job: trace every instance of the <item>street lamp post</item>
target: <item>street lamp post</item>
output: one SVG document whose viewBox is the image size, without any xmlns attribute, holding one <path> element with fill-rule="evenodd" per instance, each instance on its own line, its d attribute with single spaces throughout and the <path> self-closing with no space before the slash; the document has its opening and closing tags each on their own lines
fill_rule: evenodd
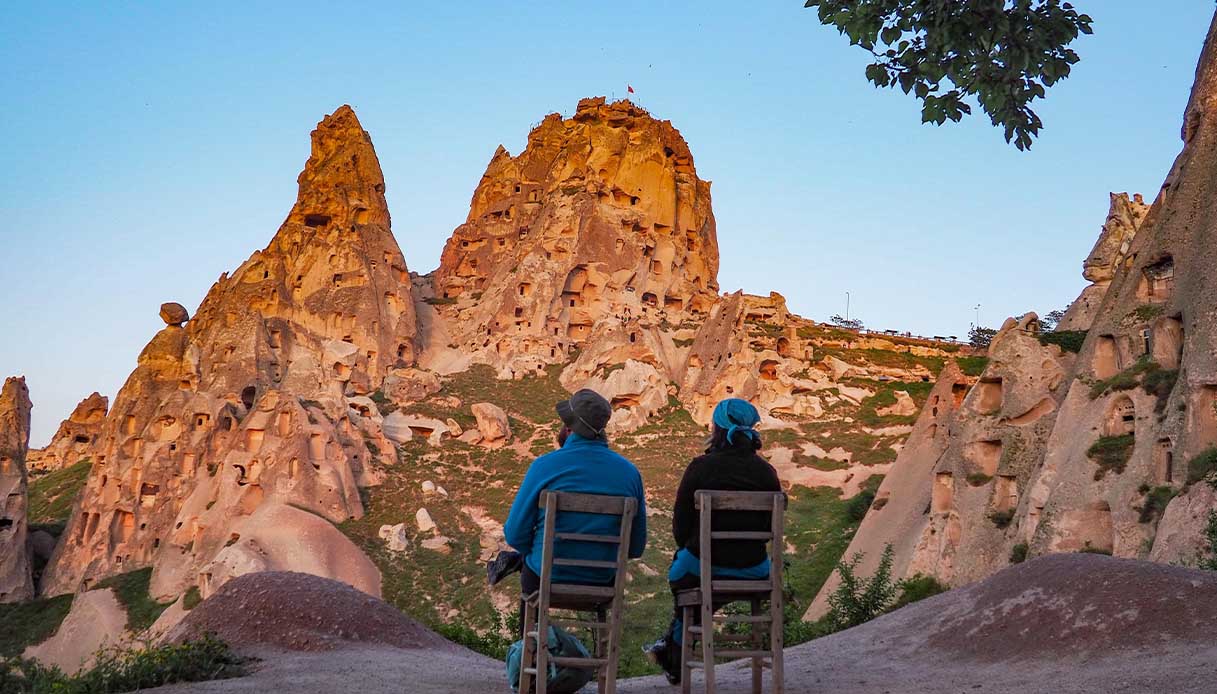
<svg viewBox="0 0 1217 694">
<path fill-rule="evenodd" d="M 850 306 L 850 292 L 846 290 L 845 295 L 846 293 L 847 304 L 845 317 L 847 322 L 849 320 Z"/>
</svg>

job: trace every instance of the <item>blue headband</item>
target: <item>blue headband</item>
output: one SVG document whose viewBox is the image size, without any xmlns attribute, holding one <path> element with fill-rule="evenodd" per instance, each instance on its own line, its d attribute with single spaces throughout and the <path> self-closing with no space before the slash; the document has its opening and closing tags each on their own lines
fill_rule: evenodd
<svg viewBox="0 0 1217 694">
<path fill-rule="evenodd" d="M 754 441 L 758 439 L 758 434 L 753 428 L 761 420 L 756 408 L 745 400 L 737 398 L 723 399 L 715 408 L 712 417 L 713 423 L 727 432 L 727 441 L 731 442 L 736 432 L 742 432 Z"/>
</svg>

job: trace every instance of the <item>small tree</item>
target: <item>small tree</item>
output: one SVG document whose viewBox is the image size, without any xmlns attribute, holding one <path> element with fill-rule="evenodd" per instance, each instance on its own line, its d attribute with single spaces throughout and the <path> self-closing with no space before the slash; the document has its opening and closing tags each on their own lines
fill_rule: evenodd
<svg viewBox="0 0 1217 694">
<path fill-rule="evenodd" d="M 841 582 L 828 599 L 829 610 L 826 618 L 835 630 L 841 630 L 862 624 L 879 616 L 889 609 L 895 601 L 899 585 L 892 580 L 891 572 L 893 557 L 893 548 L 889 543 L 884 550 L 874 574 L 869 579 L 859 577 L 856 573 L 856 568 L 862 557 L 863 553 L 855 553 L 849 560 L 839 562 L 836 568 Z"/>
<path fill-rule="evenodd" d="M 830 317 L 829 322 L 836 326 L 854 330 L 862 330 L 864 327 L 863 321 L 856 319 L 849 319 L 837 314 Z"/>
<path fill-rule="evenodd" d="M 1081 34 L 1092 34 L 1091 17 L 1077 12 L 1070 3 L 1059 0 L 806 0 L 805 7 L 818 9 L 819 22 L 833 27 L 875 58 L 865 69 L 865 77 L 877 87 L 896 87 L 922 101 L 922 123 L 958 122 L 973 111 L 967 100 L 979 105 L 994 125 L 1003 128 L 1005 139 L 1021 150 L 1028 149 L 1043 124 L 1030 103 L 1046 95 L 1046 88 L 1068 77 L 1079 56 L 1068 46 Z"/>
<path fill-rule="evenodd" d="M 1057 309 L 1049 312 L 1040 318 L 1040 324 L 1042 332 L 1050 332 L 1055 331 L 1060 321 L 1065 315 L 1065 309 Z"/>
<path fill-rule="evenodd" d="M 988 349 L 994 337 L 997 333 L 997 330 L 990 328 L 978 326 L 973 326 L 969 332 L 969 342 L 971 346 L 977 349 Z"/>
</svg>

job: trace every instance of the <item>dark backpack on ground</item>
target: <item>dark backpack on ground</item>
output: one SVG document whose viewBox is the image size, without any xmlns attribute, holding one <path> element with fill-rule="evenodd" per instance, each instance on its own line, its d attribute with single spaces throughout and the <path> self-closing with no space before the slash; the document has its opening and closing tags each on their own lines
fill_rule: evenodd
<svg viewBox="0 0 1217 694">
<path fill-rule="evenodd" d="M 548 663 L 547 691 L 556 694 L 573 694 L 590 682 L 593 676 L 592 670 L 569 667 L 557 667 L 551 659 Z M 587 658 L 591 655 L 580 640 L 562 629 L 550 626 L 548 632 L 547 646 L 550 657 L 578 657 Z M 518 692 L 521 668 L 523 640 L 511 644 L 506 657 L 506 667 L 507 677 L 513 692 Z"/>
</svg>

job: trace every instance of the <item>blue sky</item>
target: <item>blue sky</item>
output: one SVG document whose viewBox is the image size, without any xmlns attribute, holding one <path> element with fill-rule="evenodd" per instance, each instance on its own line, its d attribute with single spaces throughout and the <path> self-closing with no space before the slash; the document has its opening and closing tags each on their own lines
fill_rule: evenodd
<svg viewBox="0 0 1217 694">
<path fill-rule="evenodd" d="M 722 259 L 720 282 L 724 290 L 780 291 L 795 311 L 818 320 L 843 311 L 848 290 L 854 314 L 873 328 L 964 335 L 979 303 L 981 323 L 997 325 L 1008 315 L 1063 307 L 1081 290 L 1080 266 L 1105 216 L 1108 191 L 1141 191 L 1152 199 L 1180 146 L 1178 128 L 1214 2 L 1207 0 L 1157 2 L 1074 0 L 1095 19 L 1095 34 L 1074 44 L 1084 60 L 1037 108 L 1047 127 L 1029 154 L 1016 151 L 982 117 L 942 128 L 920 125 L 918 103 L 898 92 L 874 90 L 862 77 L 866 58 L 795 0 L 672 2 L 617 1 L 612 3 L 186 3 L 3 3 L 0 12 L 0 100 L 7 134 L 0 148 L 0 288 L 0 375 L 26 374 L 35 406 L 33 444 L 42 445 L 76 402 L 94 389 L 112 397 L 135 364 L 137 353 L 162 325 L 156 314 L 160 302 L 176 300 L 193 310 L 217 277 L 266 244 L 294 201 L 296 177 L 309 153 L 308 133 L 323 115 L 350 102 L 371 134 L 384 169 L 394 231 L 413 271 L 433 270 L 446 237 L 465 217 L 472 191 L 498 143 L 518 153 L 529 129 L 550 111 L 571 112 L 580 97 L 637 91 L 635 101 L 678 126 L 692 148 L 700 177 L 711 181 Z"/>
</svg>

